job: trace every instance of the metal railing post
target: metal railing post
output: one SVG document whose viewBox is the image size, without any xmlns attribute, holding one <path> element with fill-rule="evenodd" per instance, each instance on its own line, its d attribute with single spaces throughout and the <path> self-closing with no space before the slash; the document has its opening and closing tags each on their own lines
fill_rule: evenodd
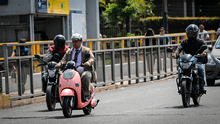
<svg viewBox="0 0 220 124">
<path fill-rule="evenodd" d="M 0 73 L 0 93 L 3 93 L 2 84 L 2 72 L 3 74 L 2 70 Z"/>
<path fill-rule="evenodd" d="M 123 50 L 120 50 L 120 79 L 123 80 Z M 123 45 L 122 40 L 120 40 L 119 43 L 119 48 L 122 48 L 123 47 L 122 43 Z M 122 86 L 123 82 L 123 81 L 121 81 L 120 83 Z"/>
<path fill-rule="evenodd" d="M 161 66 L 160 68 L 161 62 L 160 49 L 160 42 L 159 38 L 157 38 L 157 42 L 158 46 L 157 51 L 157 73 L 159 74 L 157 78 L 158 78 L 159 81 L 160 78 L 160 74 Z"/>
<path fill-rule="evenodd" d="M 9 94 L 9 69 L 8 56 L 8 51 L 7 44 L 5 44 L 3 45 L 4 51 L 4 58 L 5 72 L 5 88 L 6 94 Z"/>
<path fill-rule="evenodd" d="M 105 62 L 105 57 L 106 59 L 105 55 L 105 51 L 103 51 L 102 54 L 102 63 L 103 67 L 102 65 L 103 71 L 103 82 L 106 83 L 106 75 Z"/>
<path fill-rule="evenodd" d="M 146 67 L 147 69 L 146 64 L 146 48 L 144 48 L 143 51 L 143 71 L 145 72 L 143 72 L 145 79 L 144 77 L 144 82 L 148 81 L 147 80 L 146 75 L 147 77 L 147 72 L 145 71 L 147 71 Z M 145 46 L 146 44 L 145 45 L 146 39 L 143 39 L 142 46 Z"/>
<path fill-rule="evenodd" d="M 150 56 L 150 64 L 151 62 L 150 66 L 151 64 L 150 69 L 150 74 L 153 76 L 149 78 L 151 79 L 149 80 L 153 81 L 153 77 L 154 67 L 154 63 L 153 59 L 154 61 L 153 54 L 153 48 L 151 47 L 150 49 L 150 54 L 149 52 Z M 152 42 L 154 41 L 151 39 L 149 39 L 150 42 L 149 45 L 152 46 L 154 44 Z"/>
<path fill-rule="evenodd" d="M 111 58 L 111 67 L 112 81 L 115 82 L 111 84 L 115 84 L 116 80 L 115 79 L 115 55 L 114 44 L 114 40 L 113 40 L 111 41 L 110 42 L 110 48 L 112 49 L 111 56 L 112 60 Z"/>
<path fill-rule="evenodd" d="M 130 86 L 131 82 L 131 51 L 132 50 L 128 49 L 128 78 L 129 78 L 128 83 Z M 128 39 L 127 42 L 127 48 L 130 48 L 130 39 Z"/>
<path fill-rule="evenodd" d="M 18 64 L 18 71 L 17 69 L 18 75 L 18 95 L 21 96 L 22 96 L 22 85 L 21 72 L 21 62 L 20 58 L 16 60 Z"/>
<path fill-rule="evenodd" d="M 136 60 L 135 62 L 136 64 L 136 76 L 138 79 L 136 79 L 136 83 L 139 83 L 139 49 L 138 39 L 135 39 L 135 45 L 137 49 L 136 50 L 136 58 L 135 56 Z"/>
</svg>

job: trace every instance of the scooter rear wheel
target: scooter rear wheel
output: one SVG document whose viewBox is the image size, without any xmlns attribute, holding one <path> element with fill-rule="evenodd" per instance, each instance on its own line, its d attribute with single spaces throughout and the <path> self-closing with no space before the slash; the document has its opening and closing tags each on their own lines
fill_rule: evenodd
<svg viewBox="0 0 220 124">
<path fill-rule="evenodd" d="M 65 96 L 63 100 L 63 102 L 62 107 L 64 116 L 67 118 L 71 117 L 72 113 L 72 109 L 71 105 L 70 101 L 71 103 L 71 97 Z M 73 103 L 74 105 L 74 100 Z M 73 104 L 72 106 L 74 106 Z"/>
</svg>

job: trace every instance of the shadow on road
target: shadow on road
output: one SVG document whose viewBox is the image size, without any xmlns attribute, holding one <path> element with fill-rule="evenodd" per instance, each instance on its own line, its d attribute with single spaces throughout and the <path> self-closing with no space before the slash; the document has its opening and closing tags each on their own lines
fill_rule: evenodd
<svg viewBox="0 0 220 124">
<path fill-rule="evenodd" d="M 73 115 L 69 118 L 78 118 L 85 117 L 87 115 L 81 114 L 79 115 Z M 68 119 L 64 117 L 64 114 L 63 116 L 49 117 L 51 119 Z"/>
<path fill-rule="evenodd" d="M 164 107 L 167 108 L 171 109 L 169 108 L 180 109 L 185 109 L 189 108 L 203 106 L 201 105 L 190 105 L 189 107 L 185 107 L 182 105 L 178 106 L 170 107 Z"/>
<path fill-rule="evenodd" d="M 54 112 L 52 111 L 50 111 L 46 109 L 44 110 L 39 110 L 36 112 Z M 58 108 L 54 110 L 54 111 L 58 111 L 62 110 L 62 108 Z"/>
</svg>

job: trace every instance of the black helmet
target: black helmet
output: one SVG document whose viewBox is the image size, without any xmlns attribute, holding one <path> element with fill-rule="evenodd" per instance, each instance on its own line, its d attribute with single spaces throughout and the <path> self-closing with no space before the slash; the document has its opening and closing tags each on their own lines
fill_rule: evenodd
<svg viewBox="0 0 220 124">
<path fill-rule="evenodd" d="M 64 36 L 59 34 L 60 35 L 56 35 L 53 41 L 55 46 L 55 48 L 60 49 L 64 49 L 64 48 L 66 41 Z"/>
<path fill-rule="evenodd" d="M 198 26 L 194 24 L 190 24 L 186 29 L 186 34 L 189 40 L 190 39 L 192 40 L 195 39 L 193 40 L 197 39 L 199 30 Z"/>
</svg>

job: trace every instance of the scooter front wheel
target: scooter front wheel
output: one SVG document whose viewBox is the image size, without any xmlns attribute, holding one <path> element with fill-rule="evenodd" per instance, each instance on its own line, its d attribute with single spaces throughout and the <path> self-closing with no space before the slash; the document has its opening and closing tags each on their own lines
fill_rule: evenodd
<svg viewBox="0 0 220 124">
<path fill-rule="evenodd" d="M 87 105 L 84 109 L 83 107 L 83 111 L 85 115 L 89 115 L 91 112 L 91 108 L 92 110 L 91 104 Z"/>
<path fill-rule="evenodd" d="M 63 102 L 62 107 L 64 116 L 67 118 L 71 117 L 72 114 L 71 100 L 71 97 L 67 96 L 66 95 L 63 99 Z M 72 104 L 74 104 L 74 100 L 72 103 Z M 72 107 L 73 106 L 75 105 L 72 105 Z"/>
</svg>

